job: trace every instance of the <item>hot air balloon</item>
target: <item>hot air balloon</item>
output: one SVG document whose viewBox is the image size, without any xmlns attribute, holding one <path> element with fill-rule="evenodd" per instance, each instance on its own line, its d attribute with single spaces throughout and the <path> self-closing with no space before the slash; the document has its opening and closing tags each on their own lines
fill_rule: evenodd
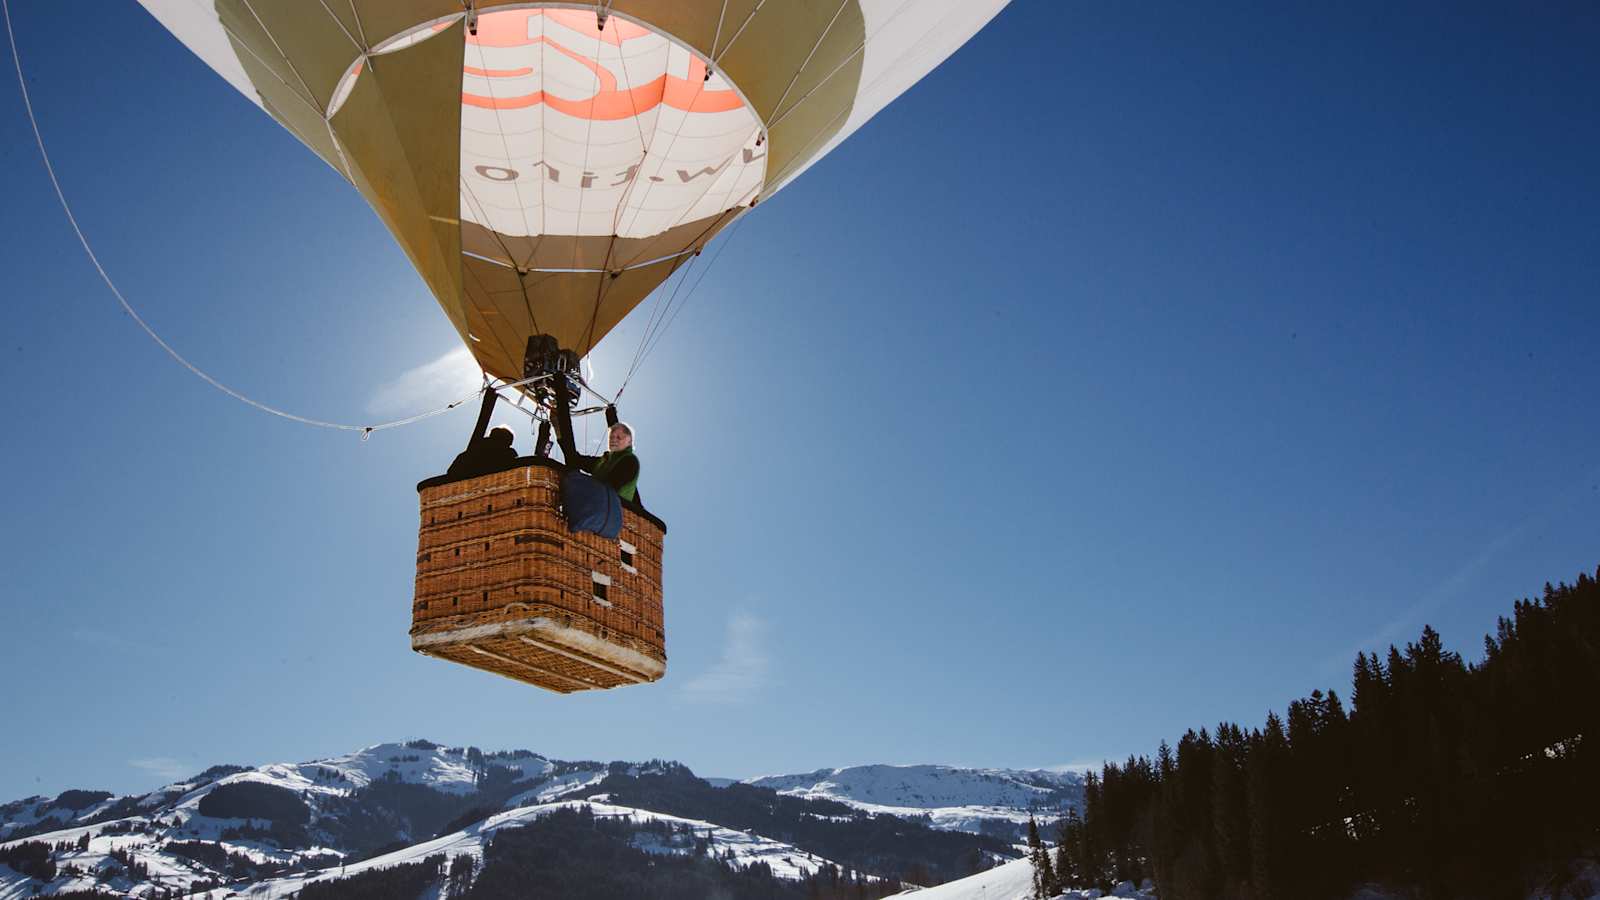
<svg viewBox="0 0 1600 900">
<path fill-rule="evenodd" d="M 960 46 L 1001 9 L 1007 0 L 610 0 L 598 3 L 539 3 L 462 0 L 139 0 L 171 33 L 356 187 L 398 241 L 484 372 L 550 406 L 549 378 L 562 378 L 639 303 L 734 220 L 777 192 Z M 617 539 L 571 533 L 560 518 L 558 464 L 538 456 L 486 476 L 424 480 L 412 637 L 413 649 L 563 692 L 657 680 L 666 671 L 661 596 L 662 521 L 630 503 Z"/>
</svg>

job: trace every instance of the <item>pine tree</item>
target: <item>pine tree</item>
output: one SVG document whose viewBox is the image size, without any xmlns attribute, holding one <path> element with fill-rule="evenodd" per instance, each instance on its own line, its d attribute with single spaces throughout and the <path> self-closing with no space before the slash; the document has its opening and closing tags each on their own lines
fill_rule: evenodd
<svg viewBox="0 0 1600 900">
<path fill-rule="evenodd" d="M 1084 808 L 1081 835 L 1078 848 L 1079 876 L 1087 886 L 1105 889 L 1109 887 L 1109 874 L 1106 870 L 1106 823 L 1103 782 L 1095 772 L 1091 771 L 1085 774 L 1084 787 Z"/>
<path fill-rule="evenodd" d="M 1246 771 L 1249 743 L 1242 729 L 1237 724 L 1223 723 L 1218 726 L 1216 740 L 1216 760 L 1213 767 L 1212 814 L 1216 851 L 1224 894 L 1237 895 L 1250 880 L 1250 842 L 1247 775 Z"/>
<path fill-rule="evenodd" d="M 1288 743 L 1281 721 L 1275 713 L 1269 713 L 1266 729 L 1252 736 L 1247 765 L 1250 841 L 1251 879 L 1255 897 L 1261 900 L 1284 900 L 1288 897 L 1283 882 L 1282 844 L 1287 817 L 1285 813 L 1290 785 L 1286 782 L 1284 770 L 1288 753 Z"/>
<path fill-rule="evenodd" d="M 1036 820 L 1030 815 L 1027 834 L 1030 864 L 1032 868 L 1033 882 L 1032 896 L 1037 900 L 1047 900 L 1054 895 L 1054 875 L 1048 854 L 1041 841 Z"/>
<path fill-rule="evenodd" d="M 1078 857 L 1079 848 L 1083 839 L 1083 824 L 1076 811 L 1069 808 L 1065 817 L 1058 823 L 1057 842 L 1054 868 L 1058 889 L 1079 887 L 1085 885 Z"/>
<path fill-rule="evenodd" d="M 1061 821 L 1051 867 L 1057 886 L 1091 886 L 1088 869 L 1097 866 L 1120 881 L 1152 876 L 1163 899 L 1222 898 L 1330 900 L 1348 894 L 1350 880 L 1385 881 L 1432 896 L 1518 896 L 1534 873 L 1558 870 L 1580 856 L 1600 826 L 1600 753 L 1586 737 L 1600 732 L 1600 601 L 1600 582 L 1585 572 L 1574 586 L 1548 586 L 1542 598 L 1519 601 L 1484 642 L 1483 662 L 1468 666 L 1427 626 L 1417 642 L 1356 656 L 1349 713 L 1337 693 L 1317 691 L 1288 705 L 1284 718 L 1270 714 L 1264 730 L 1247 733 L 1225 722 L 1210 736 L 1190 731 L 1174 749 L 1164 741 L 1155 759 L 1130 759 L 1124 769 L 1107 763 L 1100 779 L 1086 779 L 1083 811 Z M 1044 848 L 1030 841 L 1030 860 Z M 1035 883 L 1036 897 L 1050 885 Z"/>
<path fill-rule="evenodd" d="M 1176 766 L 1170 745 L 1163 739 L 1158 748 L 1156 766 L 1156 781 L 1151 803 L 1151 826 L 1152 838 L 1151 851 L 1152 873 L 1157 884 L 1165 886 L 1175 883 L 1173 877 L 1178 852 L 1175 821 L 1169 795 L 1175 791 L 1176 775 Z"/>
<path fill-rule="evenodd" d="M 1057 896 L 1060 890 L 1051 860 L 1051 855 L 1047 850 L 1041 849 L 1039 856 L 1040 871 L 1037 879 L 1042 890 L 1038 896 L 1043 900 Z"/>
</svg>

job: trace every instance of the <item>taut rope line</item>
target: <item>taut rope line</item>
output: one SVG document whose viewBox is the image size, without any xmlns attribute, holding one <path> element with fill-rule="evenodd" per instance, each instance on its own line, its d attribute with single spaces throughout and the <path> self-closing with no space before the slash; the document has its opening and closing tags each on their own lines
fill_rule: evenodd
<svg viewBox="0 0 1600 900">
<path fill-rule="evenodd" d="M 329 429 L 358 432 L 364 441 L 374 432 L 407 425 L 445 413 L 481 394 L 482 388 L 463 398 L 436 409 L 399 419 L 375 424 L 351 424 L 330 422 L 294 414 L 256 400 L 225 384 L 190 361 L 164 340 L 139 314 L 125 297 L 99 260 L 73 212 L 64 192 L 42 137 L 22 68 L 9 9 L 9 0 L 0 0 L 13 61 L 27 116 L 49 179 L 60 204 L 80 244 L 99 275 L 115 297 L 125 313 L 159 346 L 174 360 L 201 379 L 226 395 L 268 414 L 307 425 Z"/>
</svg>

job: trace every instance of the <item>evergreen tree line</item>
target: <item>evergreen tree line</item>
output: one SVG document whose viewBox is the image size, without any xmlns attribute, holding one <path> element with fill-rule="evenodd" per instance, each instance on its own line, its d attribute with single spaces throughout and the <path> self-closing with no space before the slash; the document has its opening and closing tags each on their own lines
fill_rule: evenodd
<svg viewBox="0 0 1600 900">
<path fill-rule="evenodd" d="M 1031 833 L 1038 896 L 1070 887 L 1110 889 L 1115 882 L 1152 879 L 1162 900 L 1269 900 L 1342 898 L 1363 882 L 1392 885 L 1428 898 L 1514 898 L 1536 886 L 1590 896 L 1571 883 L 1574 862 L 1600 856 L 1600 656 L 1600 576 L 1545 589 L 1542 598 L 1520 600 L 1485 641 L 1483 659 L 1470 663 L 1443 648 L 1439 633 L 1427 626 L 1416 643 L 1356 657 L 1350 709 L 1332 689 L 1291 702 L 1284 717 L 1270 713 L 1263 727 L 1248 730 L 1232 722 L 1186 732 L 1174 749 L 1163 741 L 1154 759 L 1134 757 L 1086 776 L 1083 808 L 1059 822 L 1053 854 Z"/>
<path fill-rule="evenodd" d="M 220 876 L 230 879 L 261 879 L 283 874 L 291 870 L 291 866 L 268 859 L 259 862 L 248 854 L 230 850 L 220 842 L 194 840 L 196 841 L 169 841 L 160 846 L 162 851 L 194 861 Z"/>
<path fill-rule="evenodd" d="M 10 841 L 45 834 L 70 827 L 105 823 L 139 814 L 142 810 L 139 797 L 120 797 L 105 808 L 91 816 L 75 818 L 71 817 L 78 811 L 69 809 L 66 813 L 49 815 L 32 824 L 20 825 L 5 832 L 3 840 Z"/>
<path fill-rule="evenodd" d="M 0 864 L 7 865 L 21 874 L 47 882 L 55 878 L 57 870 L 53 857 L 55 848 L 44 842 L 24 841 L 4 848 L 0 848 Z"/>
<path fill-rule="evenodd" d="M 200 814 L 216 818 L 265 819 L 292 825 L 304 825 L 310 821 L 311 809 L 295 791 L 275 784 L 253 781 L 239 781 L 220 785 L 202 797 L 197 807 Z"/>
</svg>

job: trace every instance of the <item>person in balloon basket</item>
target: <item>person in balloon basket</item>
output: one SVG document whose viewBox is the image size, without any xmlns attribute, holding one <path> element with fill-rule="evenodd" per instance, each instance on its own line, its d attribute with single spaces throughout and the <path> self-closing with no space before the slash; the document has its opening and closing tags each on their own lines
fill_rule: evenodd
<svg viewBox="0 0 1600 900">
<path fill-rule="evenodd" d="M 558 438 L 567 466 L 586 472 L 612 488 L 622 500 L 639 502 L 637 486 L 640 470 L 640 462 L 633 449 L 633 428 L 619 420 L 614 406 L 606 406 L 608 432 L 607 450 L 600 456 L 585 455 L 576 450 L 570 416 L 565 403 L 557 402 Z"/>
<path fill-rule="evenodd" d="M 515 433 L 506 425 L 497 425 L 485 435 L 471 440 L 467 449 L 458 454 L 447 471 L 448 475 L 458 477 L 470 477 L 499 471 L 515 464 L 518 457 L 513 445 Z"/>
<path fill-rule="evenodd" d="M 608 449 L 599 457 L 578 453 L 574 441 L 568 392 L 558 378 L 554 408 L 557 434 L 567 467 L 567 473 L 562 479 L 562 509 L 572 532 L 593 532 L 607 539 L 617 539 L 622 525 L 622 501 L 639 502 L 637 486 L 641 464 L 633 449 L 633 429 L 618 419 L 614 406 L 607 406 Z"/>
<path fill-rule="evenodd" d="M 633 449 L 633 430 L 628 424 L 617 420 L 614 407 L 607 407 L 608 435 L 608 450 L 598 458 L 590 457 L 583 461 L 594 460 L 584 468 L 593 476 L 609 485 L 624 500 L 638 502 L 637 484 L 640 470 L 640 463 Z"/>
</svg>

